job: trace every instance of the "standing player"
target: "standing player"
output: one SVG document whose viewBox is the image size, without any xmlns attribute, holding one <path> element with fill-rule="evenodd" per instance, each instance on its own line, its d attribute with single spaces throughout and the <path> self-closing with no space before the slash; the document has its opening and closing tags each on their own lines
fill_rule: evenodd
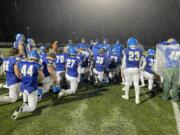
<svg viewBox="0 0 180 135">
<path fill-rule="evenodd" d="M 38 62 L 40 57 L 37 51 L 33 50 L 30 55 L 28 61 L 20 62 L 18 64 L 18 74 L 22 77 L 21 90 L 23 93 L 23 105 L 17 108 L 11 117 L 13 119 L 17 119 L 20 114 L 20 113 L 25 112 L 31 112 L 35 110 L 37 106 L 37 100 L 38 102 L 37 98 L 38 80 L 38 75 L 41 80 L 45 78 L 44 77 L 43 73 L 41 69 L 41 65 Z"/>
<path fill-rule="evenodd" d="M 146 56 L 145 60 L 144 60 L 141 68 L 143 71 L 143 77 L 146 79 L 148 79 L 148 89 L 150 93 L 150 96 L 154 96 L 154 94 L 155 94 L 153 89 L 154 79 L 154 68 L 155 56 L 154 58 L 155 54 L 155 50 L 153 49 L 149 49 L 148 52 L 148 56 Z M 144 82 L 141 83 L 144 84 Z"/>
<path fill-rule="evenodd" d="M 23 58 L 27 58 L 27 50 L 25 44 L 25 36 L 22 34 L 17 34 L 15 38 L 16 40 L 14 43 L 14 48 L 19 49 L 20 56 Z"/>
<path fill-rule="evenodd" d="M 124 50 L 124 54 L 122 64 L 122 69 L 124 70 L 125 80 L 125 95 L 122 95 L 122 99 L 123 98 L 127 100 L 129 99 L 129 90 L 132 83 L 133 82 L 135 89 L 135 102 L 136 104 L 140 104 L 139 95 L 140 95 L 139 78 L 139 68 L 141 64 L 142 54 L 142 53 L 141 49 L 136 47 L 138 44 L 138 42 L 136 38 L 130 37 L 127 42 L 128 47 Z"/>
<path fill-rule="evenodd" d="M 18 49 L 14 48 L 11 48 L 9 51 L 9 58 L 5 59 L 3 64 L 5 72 L 6 72 L 6 82 L 9 89 L 9 94 L 8 96 L 4 96 L 0 97 L 0 102 L 5 103 L 12 103 L 16 102 L 19 96 L 20 91 L 20 87 L 21 81 L 19 78 L 20 78 L 20 75 L 19 77 L 17 73 L 18 71 L 17 64 L 19 61 L 19 56 L 18 58 L 19 53 Z"/>
<path fill-rule="evenodd" d="M 169 92 L 172 87 L 172 100 L 175 102 L 179 101 L 178 83 L 180 78 L 179 67 L 180 69 L 180 46 L 178 42 L 173 38 L 172 38 L 167 41 L 168 44 L 170 44 L 166 47 L 165 52 L 165 59 L 166 61 L 164 67 L 165 68 L 163 72 L 163 92 L 162 99 L 164 100 L 168 100 L 170 97 Z"/>
<path fill-rule="evenodd" d="M 78 87 L 78 76 L 80 73 L 80 62 L 78 58 L 76 58 L 77 51 L 76 53 L 76 51 L 73 47 L 70 51 L 70 56 L 71 57 L 67 58 L 66 63 L 66 78 L 68 82 L 69 80 L 70 84 L 70 88 L 67 90 L 61 90 L 61 91 L 58 96 L 58 98 L 60 98 L 65 95 L 68 95 L 75 94 Z"/>
</svg>

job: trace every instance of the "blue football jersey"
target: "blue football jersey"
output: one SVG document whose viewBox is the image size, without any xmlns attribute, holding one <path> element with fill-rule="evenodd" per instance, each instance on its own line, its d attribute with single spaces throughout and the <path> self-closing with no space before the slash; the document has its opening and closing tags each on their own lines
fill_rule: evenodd
<svg viewBox="0 0 180 135">
<path fill-rule="evenodd" d="M 120 65 L 120 61 L 121 61 L 119 56 L 118 55 L 114 55 L 112 53 L 109 57 L 108 67 L 109 69 L 118 68 L 116 67 Z"/>
<path fill-rule="evenodd" d="M 123 47 L 121 44 L 114 44 L 112 48 L 113 51 L 113 49 L 117 50 L 117 54 L 121 57 L 122 57 Z"/>
<path fill-rule="evenodd" d="M 21 89 L 22 93 L 25 89 L 26 90 L 30 93 L 36 90 L 37 90 L 38 86 L 38 71 L 40 70 L 41 66 L 41 65 L 36 62 L 19 62 L 18 64 L 18 68 L 20 71 L 22 78 Z"/>
<path fill-rule="evenodd" d="M 106 66 L 106 62 L 109 61 L 106 59 L 108 58 L 103 55 L 97 55 L 97 57 L 96 55 L 94 59 L 95 63 L 95 69 L 100 72 L 104 71 L 104 70 Z"/>
<path fill-rule="evenodd" d="M 142 56 L 142 50 L 139 48 L 127 48 L 124 50 L 124 54 L 126 57 L 126 68 L 139 68 L 140 61 Z"/>
<path fill-rule="evenodd" d="M 86 49 L 84 50 L 88 49 L 88 45 L 85 43 L 81 43 L 77 44 L 77 49 Z"/>
<path fill-rule="evenodd" d="M 78 58 L 74 57 L 69 57 L 68 59 L 67 57 L 66 64 L 66 70 L 68 71 L 66 71 L 68 75 L 74 77 L 78 77 L 78 65 L 80 64 L 80 60 Z"/>
<path fill-rule="evenodd" d="M 48 66 L 56 67 L 55 66 L 55 62 L 56 61 L 52 60 L 45 58 L 47 59 L 44 59 L 43 63 L 42 61 L 42 66 L 43 72 L 45 77 L 48 77 L 50 75 L 48 71 Z"/>
<path fill-rule="evenodd" d="M 153 58 L 149 56 L 148 56 L 144 59 L 146 59 L 146 64 L 145 71 L 152 74 L 154 73 L 153 70 L 154 60 L 155 62 L 154 58 Z"/>
<path fill-rule="evenodd" d="M 8 86 L 15 84 L 19 82 L 21 82 L 21 80 L 15 75 L 14 66 L 15 65 L 17 65 L 20 60 L 18 57 L 10 57 L 6 59 L 5 59 L 3 64 L 5 65 L 3 65 L 6 73 L 6 81 Z"/>
<path fill-rule="evenodd" d="M 64 71 L 65 69 L 65 63 L 68 56 L 67 54 L 57 54 L 56 57 L 56 62 L 55 60 L 56 67 L 56 71 Z"/>
<path fill-rule="evenodd" d="M 180 48 L 172 48 L 168 47 L 167 49 L 166 47 L 165 54 L 165 58 L 166 60 L 165 67 L 169 68 L 167 67 L 176 67 L 180 66 L 179 64 L 180 60 Z"/>
</svg>

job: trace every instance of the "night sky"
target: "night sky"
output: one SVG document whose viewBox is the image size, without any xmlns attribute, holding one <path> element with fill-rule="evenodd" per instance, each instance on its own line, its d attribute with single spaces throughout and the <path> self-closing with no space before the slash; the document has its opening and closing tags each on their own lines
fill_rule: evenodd
<svg viewBox="0 0 180 135">
<path fill-rule="evenodd" d="M 153 45 L 160 41 L 165 40 L 170 37 L 174 37 L 180 40 L 180 0 L 0 0 L 0 41 L 14 41 L 14 37 L 16 33 L 23 33 L 27 36 L 33 37 L 38 42 L 50 42 L 53 40 L 57 40 L 64 43 L 67 39 L 72 38 L 78 42 L 81 37 L 85 37 L 87 39 L 93 39 L 97 38 L 101 40 L 104 38 L 107 38 L 112 41 L 118 37 L 123 44 L 126 41 L 128 37 L 133 36 L 137 37 L 139 41 L 143 44 L 148 45 Z"/>
</svg>

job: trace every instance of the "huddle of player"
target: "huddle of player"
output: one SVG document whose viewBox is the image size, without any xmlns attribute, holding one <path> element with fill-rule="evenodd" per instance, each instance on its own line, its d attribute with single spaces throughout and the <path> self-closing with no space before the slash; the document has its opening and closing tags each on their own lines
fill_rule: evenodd
<svg viewBox="0 0 180 135">
<path fill-rule="evenodd" d="M 99 43 L 97 40 L 93 41 L 89 44 L 86 43 L 85 39 L 82 39 L 80 43 L 76 45 L 70 39 L 67 46 L 63 47 L 58 47 L 57 42 L 53 43 L 50 51 L 46 46 L 36 47 L 35 41 L 31 38 L 27 39 L 27 43 L 25 43 L 25 36 L 22 34 L 16 34 L 16 40 L 14 43 L 14 47 L 9 50 L 9 57 L 3 59 L 2 63 L 0 59 L 0 62 L 6 74 L 6 84 L 9 89 L 9 96 L 0 96 L 0 103 L 15 103 L 21 94 L 23 97 L 23 105 L 17 108 L 13 114 L 11 119 L 17 119 L 20 113 L 25 112 L 31 112 L 35 110 L 37 106 L 38 99 L 40 100 L 44 95 L 52 89 L 52 92 L 58 94 L 58 98 L 76 93 L 79 83 L 84 81 L 86 82 L 90 82 L 97 86 L 101 86 L 105 83 L 119 83 L 122 79 L 122 83 L 126 86 L 122 89 L 125 91 L 125 95 L 122 95 L 122 98 L 128 100 L 129 98 L 129 90 L 133 83 L 135 90 L 135 103 L 140 105 L 140 89 L 139 82 L 141 77 L 142 86 L 145 86 L 144 78 L 148 79 L 148 88 L 151 95 L 154 95 L 153 87 L 154 77 L 155 49 L 149 49 L 146 57 L 143 53 L 143 50 L 136 38 L 132 37 L 127 40 L 127 48 L 123 49 L 123 47 L 117 39 L 116 42 L 112 47 L 109 43 L 107 39 L 103 39 L 103 43 Z M 64 86 L 64 82 L 69 85 L 68 89 Z M 42 85 L 39 85 L 41 79 Z"/>
</svg>

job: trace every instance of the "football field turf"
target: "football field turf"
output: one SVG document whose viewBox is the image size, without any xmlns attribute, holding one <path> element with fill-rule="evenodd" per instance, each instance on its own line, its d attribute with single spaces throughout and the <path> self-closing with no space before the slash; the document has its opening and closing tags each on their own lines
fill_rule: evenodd
<svg viewBox="0 0 180 135">
<path fill-rule="evenodd" d="M 116 85 L 110 84 L 105 86 L 101 88 L 96 88 L 88 84 L 83 84 L 79 85 L 77 94 L 72 96 L 65 97 L 61 99 L 57 99 L 56 95 L 50 94 L 44 99 L 38 103 L 38 106 L 36 111 L 32 113 L 27 113 L 20 115 L 19 119 L 15 121 L 10 119 L 10 117 L 14 111 L 18 106 L 22 104 L 22 101 L 20 100 L 16 103 L 12 104 L 0 105 L 0 135 L 178 135 L 177 130 L 175 118 L 171 101 L 162 101 L 160 98 L 160 93 L 157 92 L 156 96 L 150 99 L 146 93 L 148 88 L 141 89 L 141 96 L 140 98 L 142 102 L 140 105 L 135 105 L 134 98 L 134 90 L 130 90 L 131 97 L 129 101 L 123 100 L 120 96 L 125 93 L 122 90 L 123 85 Z M 8 93 L 7 89 L 0 89 L 0 94 Z M 0 82 L 4 82 L 4 77 L 0 77 Z"/>
</svg>

